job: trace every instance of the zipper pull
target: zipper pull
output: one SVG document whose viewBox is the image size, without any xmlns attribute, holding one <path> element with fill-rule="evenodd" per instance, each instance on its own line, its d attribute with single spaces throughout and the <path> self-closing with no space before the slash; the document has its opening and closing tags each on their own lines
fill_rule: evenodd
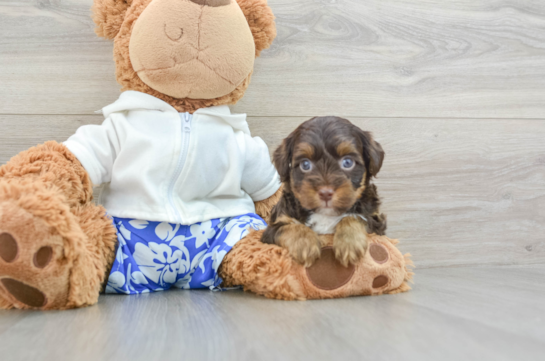
<svg viewBox="0 0 545 361">
<path fill-rule="evenodd" d="M 185 114 L 184 112 L 183 126 L 183 130 L 186 132 L 190 132 L 191 130 L 191 120 L 192 116 L 190 113 L 186 112 Z"/>
</svg>

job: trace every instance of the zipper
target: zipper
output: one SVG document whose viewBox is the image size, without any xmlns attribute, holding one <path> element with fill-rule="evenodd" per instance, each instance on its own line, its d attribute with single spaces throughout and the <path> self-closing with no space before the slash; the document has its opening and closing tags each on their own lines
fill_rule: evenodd
<svg viewBox="0 0 545 361">
<path fill-rule="evenodd" d="M 192 114 L 186 112 L 184 113 L 179 113 L 180 118 L 182 122 L 182 140 L 181 149 L 177 165 L 172 179 L 168 189 L 168 197 L 170 205 L 176 217 L 176 223 L 182 223 L 182 219 L 181 215 L 175 205 L 174 200 L 174 190 L 176 182 L 181 174 L 185 164 L 188 152 L 191 129 Z"/>
</svg>

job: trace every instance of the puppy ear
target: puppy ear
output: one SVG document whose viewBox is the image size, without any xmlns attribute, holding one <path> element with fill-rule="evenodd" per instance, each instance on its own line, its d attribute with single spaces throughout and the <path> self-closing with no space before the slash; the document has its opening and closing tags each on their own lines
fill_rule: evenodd
<svg viewBox="0 0 545 361">
<path fill-rule="evenodd" d="M 372 176 L 376 176 L 380 170 L 384 159 L 385 153 L 381 145 L 373 139 L 371 132 L 363 131 L 356 127 L 358 130 L 358 134 L 363 145 L 363 154 L 364 158 L 368 165 L 368 171 Z"/>
<path fill-rule="evenodd" d="M 117 35 L 125 18 L 126 11 L 130 6 L 133 0 L 94 0 L 94 3 L 92 7 L 92 18 L 96 25 L 95 32 L 98 36 L 111 40 Z"/>
<path fill-rule="evenodd" d="M 243 12 L 247 20 L 255 41 L 256 57 L 259 56 L 261 51 L 269 47 L 276 36 L 276 28 L 274 20 L 275 18 L 271 9 L 267 4 L 267 0 L 236 0 Z"/>
<path fill-rule="evenodd" d="M 288 136 L 288 137 L 284 139 L 282 143 L 275 151 L 273 155 L 273 162 L 278 172 L 282 182 L 288 182 L 290 178 L 291 164 L 292 159 L 293 155 L 293 150 L 295 142 L 295 131 Z"/>
</svg>

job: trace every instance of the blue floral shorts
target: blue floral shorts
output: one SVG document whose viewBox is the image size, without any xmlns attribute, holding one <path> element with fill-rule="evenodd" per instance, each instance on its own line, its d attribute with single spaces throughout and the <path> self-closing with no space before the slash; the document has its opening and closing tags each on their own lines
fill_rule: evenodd
<svg viewBox="0 0 545 361">
<path fill-rule="evenodd" d="M 183 225 L 121 218 L 112 218 L 117 229 L 118 247 L 115 260 L 109 276 L 106 289 L 106 293 L 115 293 L 134 294 L 165 290 L 173 287 L 185 289 L 196 288 L 207 288 L 214 289 L 222 283 L 217 271 L 224 257 L 238 241 L 246 236 L 251 229 L 258 230 L 266 227 L 265 221 L 255 214 L 247 214 L 241 216 L 211 220 L 187 226 Z"/>
</svg>

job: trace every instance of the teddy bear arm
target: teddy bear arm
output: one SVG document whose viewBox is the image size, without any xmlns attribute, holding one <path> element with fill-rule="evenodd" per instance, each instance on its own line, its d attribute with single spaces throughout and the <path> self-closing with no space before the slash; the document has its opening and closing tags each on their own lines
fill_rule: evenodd
<svg viewBox="0 0 545 361">
<path fill-rule="evenodd" d="M 47 188 L 53 188 L 65 197 L 67 202 L 70 207 L 86 204 L 92 200 L 93 192 L 91 180 L 87 172 L 72 152 L 65 146 L 54 141 L 49 141 L 45 143 L 29 149 L 20 153 L 14 157 L 6 164 L 0 168 L 0 179 L 5 182 L 28 184 L 35 182 L 40 182 Z"/>
<path fill-rule="evenodd" d="M 268 198 L 261 201 L 254 202 L 256 213 L 268 223 L 269 223 L 273 207 L 278 203 L 282 195 L 282 187 L 280 187 L 273 195 Z"/>
</svg>

